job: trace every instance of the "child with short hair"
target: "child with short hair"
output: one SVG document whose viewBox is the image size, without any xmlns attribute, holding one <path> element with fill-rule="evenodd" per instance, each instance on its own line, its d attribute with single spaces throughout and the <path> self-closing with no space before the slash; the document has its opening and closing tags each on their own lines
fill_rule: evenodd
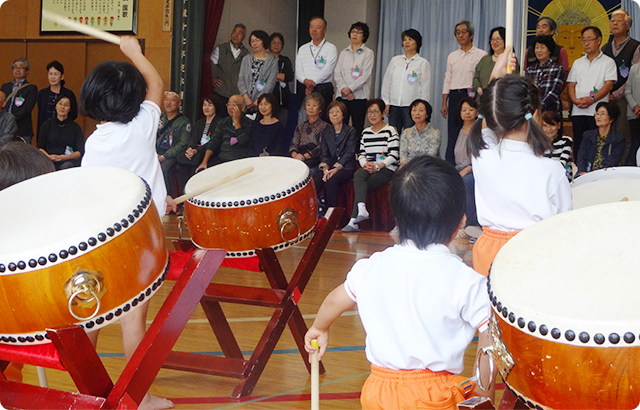
<svg viewBox="0 0 640 410">
<path fill-rule="evenodd" d="M 487 280 L 469 267 L 446 247 L 465 223 L 465 186 L 458 172 L 443 160 L 428 156 L 419 156 L 397 171 L 390 184 L 390 204 L 398 226 L 400 243 L 355 264 L 343 284 L 334 289 L 323 303 L 312 326 L 305 336 L 305 348 L 310 353 L 315 350 L 310 343 L 314 338 L 318 340 L 320 359 L 328 346 L 329 327 L 342 313 L 356 305 L 366 333 L 366 355 L 371 364 L 372 372 L 362 389 L 361 402 L 363 409 L 395 409 L 424 408 L 457 409 L 457 404 L 473 395 L 474 382 L 462 376 L 464 354 L 476 331 L 480 332 L 478 348 L 488 344 L 487 331 L 490 313 L 490 303 L 487 293 Z M 484 386 L 488 384 L 486 366 L 482 366 Z M 493 390 L 483 394 L 493 399 Z"/>
<path fill-rule="evenodd" d="M 161 217 L 170 209 L 176 210 L 175 202 L 167 194 L 160 165 L 155 149 L 156 137 L 161 111 L 159 107 L 163 97 L 163 82 L 157 71 L 142 53 L 138 40 L 129 36 L 122 36 L 120 46 L 121 50 L 133 63 L 109 61 L 102 63 L 93 69 L 82 86 L 79 103 L 81 113 L 99 122 L 96 130 L 87 140 L 81 166 L 113 166 L 126 169 L 142 177 L 150 185 L 153 201 Z M 127 360 L 131 358 L 146 331 L 147 301 L 120 319 L 123 335 L 124 354 Z M 147 392 L 139 406 L 140 409 L 165 409 L 174 407 L 171 401 L 153 396 Z M 87 334 L 95 346 L 97 342 L 98 330 Z"/>
<path fill-rule="evenodd" d="M 473 249 L 473 268 L 487 277 L 492 262 L 503 245 L 520 231 L 544 219 L 572 209 L 572 192 L 561 163 L 544 156 L 552 148 L 551 143 L 540 127 L 541 119 L 541 102 L 538 89 L 529 78 L 516 76 L 507 76 L 493 81 L 481 96 L 478 118 L 469 133 L 468 148 L 472 157 L 472 165 L 475 181 L 475 196 L 478 221 L 484 228 Z M 496 62 L 494 73 L 505 72 L 506 56 Z M 488 128 L 483 129 L 483 117 Z"/>
</svg>

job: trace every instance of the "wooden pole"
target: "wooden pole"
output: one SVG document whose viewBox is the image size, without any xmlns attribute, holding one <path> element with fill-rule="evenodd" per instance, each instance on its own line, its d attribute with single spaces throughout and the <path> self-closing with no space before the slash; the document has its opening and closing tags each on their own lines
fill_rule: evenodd
<svg viewBox="0 0 640 410">
<path fill-rule="evenodd" d="M 505 48 L 511 45 L 511 50 L 509 56 L 510 58 L 513 51 L 514 27 L 514 0 L 506 0 L 506 20 L 505 33 L 506 31 Z M 506 70 L 509 75 L 513 71 L 509 63 L 507 64 Z"/>
</svg>

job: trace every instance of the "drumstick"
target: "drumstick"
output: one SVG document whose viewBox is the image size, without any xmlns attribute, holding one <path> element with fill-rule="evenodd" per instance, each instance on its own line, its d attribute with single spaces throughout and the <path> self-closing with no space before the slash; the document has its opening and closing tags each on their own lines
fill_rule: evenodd
<svg viewBox="0 0 640 410">
<path fill-rule="evenodd" d="M 311 342 L 311 346 L 315 348 L 314 352 L 312 353 L 311 368 L 311 410 L 319 410 L 319 366 L 318 353 L 319 349 L 317 339 L 313 339 Z"/>
<path fill-rule="evenodd" d="M 209 184 L 195 190 L 187 194 L 178 197 L 174 199 L 175 203 L 179 204 L 205 192 L 209 191 L 230 182 L 254 171 L 254 167 L 248 167 L 217 181 Z"/>
<path fill-rule="evenodd" d="M 79 23 L 45 9 L 42 9 L 42 17 L 48 20 L 75 30 L 81 33 L 118 45 L 120 44 L 120 37 L 115 35 L 93 27 Z"/>
<path fill-rule="evenodd" d="M 513 70 L 510 64 L 510 58 L 513 51 L 513 41 L 514 35 L 513 31 L 514 23 L 514 0 L 506 0 L 506 26 L 505 33 L 506 31 L 505 47 L 511 46 L 511 50 L 508 55 L 508 60 L 506 70 L 507 74 L 511 74 Z"/>
</svg>

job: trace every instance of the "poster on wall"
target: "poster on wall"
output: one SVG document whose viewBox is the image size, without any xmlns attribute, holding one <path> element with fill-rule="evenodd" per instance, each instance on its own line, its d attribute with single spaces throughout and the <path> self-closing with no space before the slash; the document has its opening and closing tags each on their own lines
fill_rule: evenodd
<svg viewBox="0 0 640 410">
<path fill-rule="evenodd" d="M 137 34 L 137 0 L 41 0 L 41 10 L 49 11 L 74 21 L 117 34 Z M 42 18 L 41 13 L 40 30 L 40 35 L 76 35 L 80 33 L 61 25 Z"/>
<path fill-rule="evenodd" d="M 581 42 L 581 30 L 588 26 L 597 26 L 602 32 L 603 37 L 602 46 L 610 40 L 610 29 L 609 18 L 611 13 L 621 7 L 621 0 L 590 0 L 586 1 L 566 0 L 528 0 L 529 8 L 527 27 L 527 45 L 531 43 L 536 34 L 537 21 L 541 16 L 550 17 L 557 23 L 557 29 L 554 38 L 557 44 L 562 45 L 567 51 L 570 66 L 584 54 Z"/>
</svg>

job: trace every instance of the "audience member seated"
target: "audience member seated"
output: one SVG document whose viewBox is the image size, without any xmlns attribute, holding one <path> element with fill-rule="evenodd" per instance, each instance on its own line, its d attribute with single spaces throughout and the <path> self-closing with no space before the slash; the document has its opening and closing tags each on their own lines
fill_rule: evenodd
<svg viewBox="0 0 640 410">
<path fill-rule="evenodd" d="M 179 174 L 181 186 L 184 188 L 189 178 L 194 175 L 196 169 L 203 159 L 206 151 L 206 145 L 210 140 L 212 134 L 222 117 L 219 115 L 223 110 L 223 105 L 221 99 L 215 94 L 210 94 L 203 99 L 202 106 L 204 117 L 195 122 L 192 128 L 188 147 L 184 153 L 180 153 L 177 157 Z"/>
<path fill-rule="evenodd" d="M 563 135 L 564 131 L 562 119 L 558 113 L 554 111 L 545 111 L 542 116 L 542 129 L 545 134 L 551 141 L 554 149 L 546 155 L 551 158 L 559 161 L 565 169 L 568 180 L 571 182 L 573 178 L 572 169 L 572 153 L 573 141 L 571 137 Z"/>
<path fill-rule="evenodd" d="M 426 101 L 421 99 L 417 99 L 410 104 L 411 113 L 411 117 L 415 125 L 403 130 L 400 139 L 400 166 L 403 166 L 414 158 L 423 155 L 427 155 L 439 157 L 439 153 L 441 141 L 440 131 L 432 126 L 430 123 L 432 112 L 432 106 Z"/>
<path fill-rule="evenodd" d="M 278 32 L 273 32 L 270 37 L 270 54 L 277 60 L 278 73 L 276 77 L 276 82 L 272 93 L 275 95 L 279 105 L 278 114 L 278 119 L 282 122 L 286 130 L 286 125 L 288 120 L 289 112 L 291 108 L 291 95 L 289 87 L 289 83 L 295 79 L 292 62 L 288 57 L 281 55 L 281 52 L 285 44 L 284 36 Z"/>
<path fill-rule="evenodd" d="M 22 141 L 12 141 L 0 146 L 0 191 L 20 182 L 37 176 L 43 174 L 55 171 L 53 163 L 35 147 Z"/>
<path fill-rule="evenodd" d="M 287 156 L 287 149 L 285 137 L 285 129 L 283 123 L 277 118 L 279 106 L 276 97 L 272 94 L 262 94 L 258 99 L 258 115 L 250 130 L 250 138 L 252 146 L 251 156 Z"/>
<path fill-rule="evenodd" d="M 472 169 L 471 160 L 467 147 L 468 136 L 471 128 L 478 116 L 478 107 L 477 100 L 472 97 L 466 97 L 461 100 L 459 114 L 463 124 L 458 136 L 454 150 L 456 169 L 460 174 L 465 185 L 466 191 L 466 214 L 467 218 L 465 227 L 473 226 L 478 228 L 475 232 L 471 231 L 467 232 L 472 238 L 478 238 L 481 232 L 480 224 L 477 219 L 477 214 L 475 200 L 475 182 Z"/>
<path fill-rule="evenodd" d="M 84 153 L 84 146 L 85 142 L 83 133 L 81 127 L 70 118 L 71 102 L 68 96 L 60 94 L 55 102 L 56 117 L 49 119 L 43 123 L 39 130 L 37 137 L 37 146 L 54 164 L 56 170 L 60 170 L 80 166 L 81 158 Z"/>
<path fill-rule="evenodd" d="M 341 231 L 346 232 L 360 232 L 358 223 L 370 218 L 365 203 L 367 192 L 373 191 L 383 186 L 389 182 L 398 166 L 399 160 L 399 139 L 396 128 L 383 122 L 385 106 L 385 102 L 379 98 L 368 101 L 367 108 L 367 114 L 371 127 L 364 129 L 360 144 L 360 153 L 358 160 L 362 168 L 357 170 L 354 175 L 354 204 L 351 218 L 349 222 Z"/>
<path fill-rule="evenodd" d="M 239 93 L 243 96 L 248 112 L 253 113 L 257 112 L 257 101 L 259 96 L 271 92 L 276 84 L 276 77 L 278 73 L 278 63 L 274 56 L 268 54 L 269 40 L 269 35 L 265 32 L 261 30 L 254 30 L 250 36 L 250 43 L 253 53 L 245 56 L 242 61 L 238 79 L 238 87 Z"/>
<path fill-rule="evenodd" d="M 578 176 L 584 175 L 585 173 L 605 168 L 617 166 L 620 162 L 624 152 L 625 138 L 611 129 L 611 125 L 617 118 L 620 114 L 618 107 L 615 103 L 603 102 L 599 102 L 596 108 L 595 119 L 598 129 L 586 131 L 583 135 L 583 140 L 579 150 L 577 163 L 578 171 Z"/>
<path fill-rule="evenodd" d="M 430 63 L 424 58 L 419 55 L 422 44 L 422 36 L 416 29 L 408 29 L 401 33 L 402 44 L 405 54 L 393 57 L 390 61 L 384 75 L 381 92 L 381 97 L 387 105 L 385 113 L 388 117 L 391 126 L 400 131 L 413 125 L 410 113 L 410 103 L 416 99 L 430 100 L 431 86 L 431 70 Z"/>
<path fill-rule="evenodd" d="M 167 191 L 170 195 L 172 191 L 171 182 L 172 173 L 176 171 L 178 161 L 177 157 L 185 152 L 190 139 L 191 127 L 189 119 L 180 112 L 181 100 L 178 94 L 172 91 L 166 91 L 164 97 L 164 108 L 165 112 L 161 115 L 157 133 L 156 146 L 156 150 L 161 166 Z"/>
<path fill-rule="evenodd" d="M 303 105 L 305 109 L 308 119 L 302 123 L 297 125 L 289 150 L 291 157 L 305 162 L 309 167 L 313 177 L 317 172 L 320 161 L 321 149 L 321 139 L 325 129 L 329 127 L 329 124 L 322 120 L 320 116 L 324 109 L 325 100 L 319 92 L 314 91 L 303 100 Z"/>
<path fill-rule="evenodd" d="M 566 75 L 563 67 L 559 64 L 551 59 L 557 46 L 551 36 L 537 36 L 534 40 L 536 61 L 528 65 L 526 70 L 525 75 L 533 80 L 540 93 L 543 113 L 545 111 L 556 111 L 561 117 L 563 109 L 560 95 L 564 87 L 564 80 Z"/>
<path fill-rule="evenodd" d="M 315 186 L 319 201 L 319 217 L 323 217 L 328 207 L 336 207 L 338 203 L 338 197 L 341 186 L 352 179 L 356 167 L 355 156 L 357 143 L 359 138 L 354 128 L 346 124 L 348 108 L 342 101 L 334 101 L 329 104 L 327 111 L 332 126 L 326 128 L 322 137 L 321 148 L 321 161 L 318 168 L 323 172 L 318 172 L 314 177 Z"/>
<path fill-rule="evenodd" d="M 47 78 L 50 86 L 39 91 L 37 95 L 38 116 L 37 119 L 37 132 L 39 133 L 40 128 L 45 121 L 52 118 L 55 118 L 56 114 L 55 102 L 60 95 L 64 95 L 68 97 L 71 103 L 71 109 L 69 113 L 69 118 L 75 121 L 78 115 L 78 107 L 75 94 L 70 90 L 64 87 L 65 82 L 64 77 L 64 68 L 62 64 L 56 60 L 49 62 L 46 67 L 47 71 Z"/>
<path fill-rule="evenodd" d="M 207 143 L 204 157 L 201 163 L 196 170 L 196 173 L 209 167 L 225 162 L 243 158 L 249 157 L 251 149 L 251 144 L 249 130 L 254 122 L 242 114 L 245 108 L 243 96 L 238 95 L 232 95 L 227 102 L 227 108 L 228 116 L 222 119 L 217 125 L 211 136 L 211 140 Z"/>
<path fill-rule="evenodd" d="M 3 110 L 6 101 L 6 97 L 4 93 L 0 90 L 0 146 L 1 146 L 13 140 L 16 136 L 18 130 L 16 121 L 14 116 L 6 111 Z"/>
</svg>

